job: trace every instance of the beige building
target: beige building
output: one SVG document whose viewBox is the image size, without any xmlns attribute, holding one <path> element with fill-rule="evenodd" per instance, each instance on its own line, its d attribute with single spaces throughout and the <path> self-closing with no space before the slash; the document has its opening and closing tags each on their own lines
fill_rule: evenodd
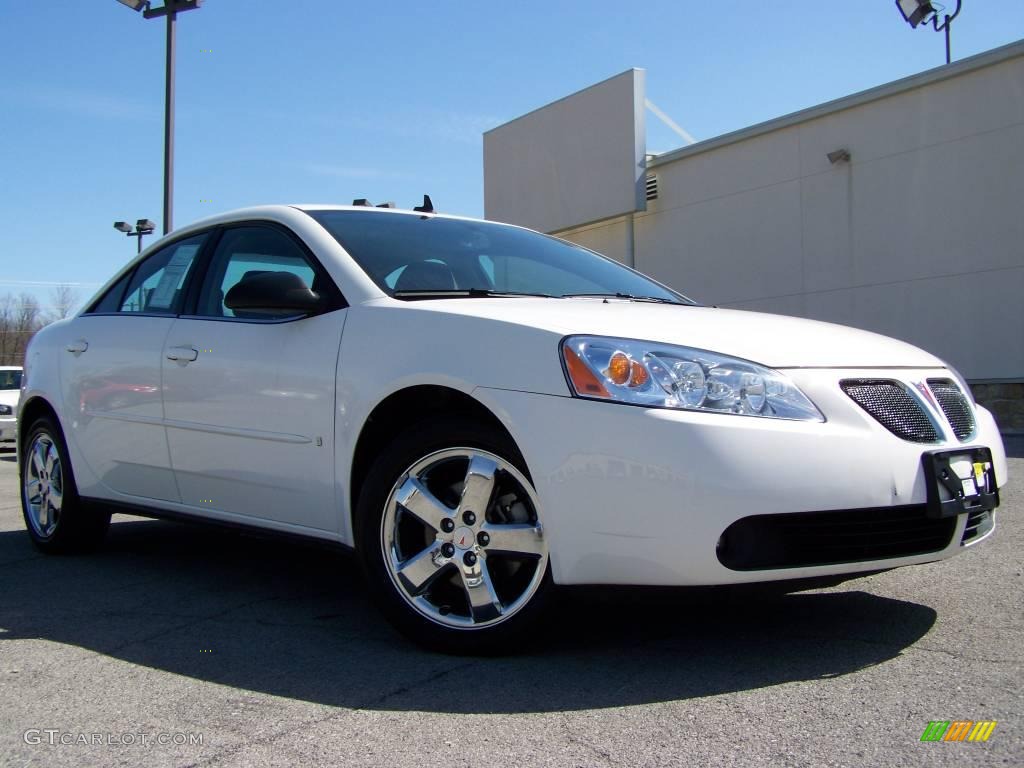
<svg viewBox="0 0 1024 768">
<path fill-rule="evenodd" d="M 814 318 L 868 329 L 913 342 L 953 363 L 971 380 L 988 399 L 1020 399 L 1024 386 L 1024 41 L 662 155 L 647 155 L 642 170 L 647 202 L 598 220 L 573 222 L 549 231 L 630 264 L 703 303 Z M 503 133 L 531 129 L 528 124 L 514 121 L 485 135 L 486 217 L 532 226 L 531 215 L 508 202 L 529 194 L 535 210 L 537 188 L 517 189 L 531 180 L 501 172 L 514 158 L 502 158 Z M 596 180 L 577 171 L 559 174 L 559 194 L 588 195 Z M 995 402 L 1004 429 L 1024 430 L 1024 407 Z M 578 114 L 560 122 L 538 121 L 544 130 L 587 131 Z M 633 176 L 622 181 L 623 189 L 637 181 Z"/>
</svg>

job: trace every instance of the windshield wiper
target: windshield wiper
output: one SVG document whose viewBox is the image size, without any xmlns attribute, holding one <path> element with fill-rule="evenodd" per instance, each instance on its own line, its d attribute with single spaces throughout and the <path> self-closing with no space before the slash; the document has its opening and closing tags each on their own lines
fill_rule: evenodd
<svg viewBox="0 0 1024 768">
<path fill-rule="evenodd" d="M 501 291 L 497 290 L 474 288 L 466 289 L 411 289 L 394 291 L 392 295 L 396 298 L 425 299 L 438 298 L 485 298 L 496 297 L 500 298 L 511 297 L 532 297 L 555 298 L 552 294 L 533 292 Z"/>
<path fill-rule="evenodd" d="M 639 302 L 657 303 L 664 304 L 683 305 L 683 302 L 661 297 L 645 296 L 636 296 L 631 294 L 619 292 L 613 293 L 585 293 L 565 294 L 562 298 L 574 298 L 578 297 L 591 298 L 616 298 Z"/>
</svg>

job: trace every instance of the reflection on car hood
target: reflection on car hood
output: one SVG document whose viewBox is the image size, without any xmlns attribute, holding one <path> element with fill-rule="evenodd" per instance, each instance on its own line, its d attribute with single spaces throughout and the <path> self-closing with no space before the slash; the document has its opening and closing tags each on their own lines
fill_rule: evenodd
<svg viewBox="0 0 1024 768">
<path fill-rule="evenodd" d="M 616 336 L 683 345 L 732 355 L 773 367 L 931 367 L 944 365 L 938 358 L 912 345 L 884 336 L 844 326 L 799 318 L 729 309 L 644 303 L 613 299 L 480 298 L 435 300 L 406 303 L 409 308 L 490 319 L 548 330 L 562 335 L 581 334 Z"/>
</svg>

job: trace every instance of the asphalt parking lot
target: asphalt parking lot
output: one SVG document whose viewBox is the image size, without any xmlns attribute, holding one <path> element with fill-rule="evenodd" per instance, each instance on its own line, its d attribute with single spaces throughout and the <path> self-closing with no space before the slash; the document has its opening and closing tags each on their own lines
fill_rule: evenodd
<svg viewBox="0 0 1024 768">
<path fill-rule="evenodd" d="M 104 551 L 85 557 L 43 557 L 32 548 L 22 526 L 13 452 L 0 450 L 0 765 L 21 767 L 74 765 L 221 766 L 270 765 L 422 766 L 426 762 L 450 766 L 907 765 L 1019 765 L 1024 763 L 1024 597 L 1021 553 L 1024 549 L 1024 439 L 1010 441 L 1011 473 L 993 538 L 953 561 L 876 574 L 824 590 L 775 597 L 752 590 L 619 593 L 585 590 L 562 595 L 543 645 L 515 658 L 461 659 L 424 653 L 394 634 L 367 601 L 351 557 L 311 547 L 203 528 L 117 516 Z M 920 742 L 930 720 L 993 720 L 999 722 L 987 743 Z"/>
</svg>

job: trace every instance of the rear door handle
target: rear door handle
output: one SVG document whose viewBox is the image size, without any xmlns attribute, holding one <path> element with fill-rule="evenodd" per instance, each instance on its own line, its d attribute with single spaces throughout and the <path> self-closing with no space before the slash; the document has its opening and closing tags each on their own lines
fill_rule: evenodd
<svg viewBox="0 0 1024 768">
<path fill-rule="evenodd" d="M 88 342 L 83 339 L 78 339 L 66 345 L 66 350 L 77 357 L 88 349 Z"/>
<path fill-rule="evenodd" d="M 196 360 L 198 356 L 198 350 L 189 346 L 179 346 L 168 348 L 166 354 L 166 359 L 177 362 L 183 365 Z"/>
</svg>

